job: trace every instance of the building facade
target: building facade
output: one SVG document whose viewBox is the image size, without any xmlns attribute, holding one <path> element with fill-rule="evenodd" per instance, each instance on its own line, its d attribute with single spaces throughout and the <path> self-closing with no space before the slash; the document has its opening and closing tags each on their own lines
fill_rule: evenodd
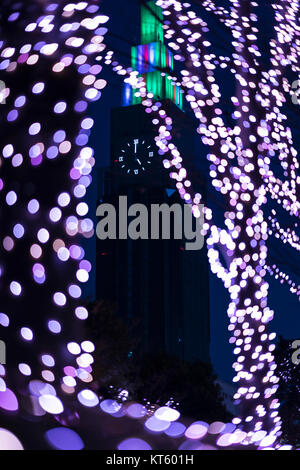
<svg viewBox="0 0 300 470">
<path fill-rule="evenodd" d="M 210 329 L 209 306 L 209 280 L 207 256 L 205 247 L 197 251 L 186 251 L 185 239 L 174 239 L 171 233 L 170 239 L 117 239 L 97 240 L 97 298 L 114 301 L 117 305 L 118 313 L 126 322 L 137 322 L 142 350 L 149 353 L 164 352 L 189 361 L 201 360 L 209 362 Z M 98 201 L 118 207 L 119 196 L 127 196 L 128 206 L 139 203 L 147 207 L 150 215 L 152 204 L 184 205 L 163 164 L 155 142 L 155 132 L 152 122 L 132 90 L 126 87 L 124 105 L 111 112 L 111 160 L 110 167 L 100 171 Z M 173 120 L 173 140 L 184 156 L 186 166 L 192 172 L 195 189 L 205 193 L 205 185 L 200 173 L 194 170 L 195 153 L 194 148 L 194 122 L 184 111 L 181 90 L 175 85 L 171 85 L 168 76 L 173 66 L 173 56 L 163 43 L 163 32 L 160 14 L 153 1 L 141 10 L 142 30 L 142 44 L 132 48 L 132 65 L 144 76 L 150 91 L 160 100 Z"/>
</svg>

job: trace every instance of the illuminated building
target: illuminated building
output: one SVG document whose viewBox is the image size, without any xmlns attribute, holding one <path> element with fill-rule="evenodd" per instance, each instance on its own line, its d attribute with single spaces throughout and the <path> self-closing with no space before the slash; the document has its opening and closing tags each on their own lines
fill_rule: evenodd
<svg viewBox="0 0 300 470">
<path fill-rule="evenodd" d="M 185 251 L 185 239 L 171 240 L 97 240 L 97 299 L 109 299 L 117 303 L 119 314 L 127 321 L 137 323 L 143 351 L 151 353 L 163 351 L 187 360 L 198 360 L 209 361 L 210 328 L 209 321 L 209 297 L 207 253 L 205 248 L 199 251 Z M 162 164 L 162 156 L 155 143 L 155 133 L 150 117 L 146 115 L 139 97 L 135 96 L 129 84 L 125 91 L 124 107 L 112 110 L 111 121 L 111 166 L 100 174 L 99 201 L 112 203 L 118 208 L 118 195 L 127 195 L 129 204 L 142 203 L 150 210 L 151 204 L 183 204 L 174 184 L 170 180 L 168 173 Z M 132 48 L 132 65 L 142 74 L 155 98 L 163 100 L 174 120 L 175 142 L 185 153 L 186 162 L 193 172 L 195 181 L 201 191 L 205 191 L 203 179 L 193 168 L 194 158 L 194 122 L 182 109 L 182 95 L 178 86 L 172 85 L 165 71 L 173 67 L 173 56 L 163 43 L 163 31 L 159 9 L 155 9 L 155 15 L 146 7 L 142 7 L 141 13 L 142 23 L 142 45 Z M 153 8 L 153 2 L 149 2 L 149 8 Z M 195 271 L 200 277 L 194 276 Z"/>
<path fill-rule="evenodd" d="M 131 52 L 131 63 L 133 70 L 137 71 L 145 80 L 148 92 L 153 93 L 155 99 L 166 99 L 170 100 L 182 109 L 183 105 L 183 96 L 180 87 L 172 83 L 169 73 L 173 72 L 174 66 L 174 61 L 172 52 L 164 45 L 164 36 L 162 24 L 162 10 L 154 4 L 156 3 L 152 1 L 145 5 L 141 5 L 141 38 L 142 44 L 137 46 L 133 46 Z M 141 98 L 136 96 L 129 84 L 125 86 L 123 104 L 124 106 L 141 103 Z"/>
</svg>

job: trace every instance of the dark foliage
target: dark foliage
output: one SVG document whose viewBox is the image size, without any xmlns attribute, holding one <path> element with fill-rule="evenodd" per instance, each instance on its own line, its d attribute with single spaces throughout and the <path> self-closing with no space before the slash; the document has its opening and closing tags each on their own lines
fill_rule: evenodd
<svg viewBox="0 0 300 470">
<path fill-rule="evenodd" d="M 128 327 L 116 314 L 117 306 L 108 301 L 96 301 L 88 305 L 90 315 L 87 322 L 87 326 L 89 335 L 94 342 L 96 347 L 95 362 L 93 367 L 94 375 L 101 389 L 105 389 L 109 385 L 115 389 L 122 385 L 125 389 L 129 386 L 128 379 L 132 365 L 131 355 L 136 348 L 136 344 L 133 340 Z"/>
<path fill-rule="evenodd" d="M 163 353 L 144 355 L 138 341 L 133 339 L 137 329 L 137 324 L 126 326 L 120 317 L 116 316 L 116 306 L 106 301 L 97 301 L 89 305 L 90 316 L 88 322 L 88 333 L 95 343 L 96 349 L 94 369 L 94 377 L 103 396 L 118 398 L 122 390 L 127 389 L 129 399 L 159 405 L 169 404 L 178 408 L 183 415 L 197 419 L 201 419 L 210 422 L 217 420 L 230 420 L 232 416 L 226 411 L 223 401 L 222 393 L 219 385 L 215 383 L 216 378 L 210 365 L 199 362 L 189 363 Z"/>
<path fill-rule="evenodd" d="M 278 367 L 277 368 L 277 374 L 280 379 L 279 386 L 278 395 L 277 395 L 281 404 L 280 409 L 280 413 L 283 423 L 282 429 L 283 433 L 281 437 L 282 443 L 296 446 L 300 446 L 300 364 L 295 364 L 293 361 L 293 356 L 296 351 L 293 347 L 293 341 L 287 340 L 280 337 L 275 353 L 275 356 Z"/>
</svg>

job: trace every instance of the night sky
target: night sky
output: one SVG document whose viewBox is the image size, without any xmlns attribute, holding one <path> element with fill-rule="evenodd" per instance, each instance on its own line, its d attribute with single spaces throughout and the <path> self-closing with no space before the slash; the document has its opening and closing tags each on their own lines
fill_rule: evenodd
<svg viewBox="0 0 300 470">
<path fill-rule="evenodd" d="M 91 139 L 91 144 L 95 149 L 96 166 L 94 170 L 93 183 L 88 195 L 88 202 L 91 207 L 90 217 L 96 212 L 97 198 L 97 168 L 108 166 L 110 157 L 110 109 L 121 105 L 122 87 L 122 80 L 105 65 L 102 75 L 110 84 L 103 92 L 103 96 L 99 102 L 91 105 L 91 115 L 95 120 L 95 124 Z M 139 0 L 102 0 L 102 11 L 111 18 L 108 24 L 109 32 L 104 40 L 108 47 L 116 51 L 116 59 L 126 65 L 130 65 L 130 47 L 139 43 Z M 232 377 L 231 363 L 233 359 L 232 348 L 228 341 L 229 335 L 227 329 L 228 325 L 227 312 L 228 296 L 221 281 L 211 274 L 210 285 L 211 319 L 211 357 L 215 371 L 222 380 L 230 381 Z M 288 287 L 268 277 L 270 285 L 269 305 L 276 313 L 270 328 L 288 339 L 300 339 L 300 313 L 299 302 L 296 295 L 291 294 Z M 287 273 L 300 284 L 299 258 L 296 251 L 272 239 L 269 247 L 272 258 Z M 214 18 L 205 18 L 209 23 L 212 29 L 214 41 L 218 44 L 214 52 L 218 55 L 229 53 L 231 49 L 229 37 L 223 27 L 219 27 Z M 95 260 L 96 240 L 92 239 L 84 244 L 89 258 L 94 263 L 94 270 L 89 283 L 85 291 L 85 295 L 93 298 L 95 289 Z M 195 138 L 197 161 L 197 165 L 208 178 L 208 165 L 200 138 Z M 300 142 L 299 119 L 299 106 L 298 110 L 290 110 L 290 124 L 296 135 L 296 145 L 298 149 Z M 221 218 L 222 210 L 220 206 L 218 196 L 210 184 L 208 179 L 208 194 L 211 207 L 217 211 L 217 217 Z M 267 10 L 265 16 L 262 20 L 260 28 L 266 38 L 268 32 L 271 22 L 267 21 Z M 223 85 L 223 95 L 230 94 L 230 81 L 224 80 L 228 85 Z M 283 216 L 283 225 L 290 223 L 288 218 Z"/>
</svg>

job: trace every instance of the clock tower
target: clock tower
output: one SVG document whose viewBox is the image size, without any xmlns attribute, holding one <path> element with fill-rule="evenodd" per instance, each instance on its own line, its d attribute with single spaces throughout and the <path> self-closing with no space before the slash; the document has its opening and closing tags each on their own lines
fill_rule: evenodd
<svg viewBox="0 0 300 470">
<path fill-rule="evenodd" d="M 186 239 L 176 239 L 171 235 L 170 239 L 115 239 L 97 240 L 97 298 L 114 301 L 117 305 L 118 313 L 125 322 L 137 322 L 141 349 L 146 353 L 165 352 L 185 360 L 209 362 L 210 335 L 208 265 L 205 247 L 198 251 L 186 251 L 185 246 Z M 184 204 L 162 163 L 162 159 L 155 142 L 155 132 L 151 119 L 130 86 L 125 85 L 123 106 L 111 111 L 111 166 L 99 172 L 99 203 L 110 203 L 117 209 L 120 196 L 126 196 L 128 205 L 141 204 L 147 207 L 150 215 L 152 205 L 163 205 Z M 205 193 L 205 185 L 201 174 L 194 169 L 194 158 L 195 122 L 183 111 L 182 91 L 167 78 L 173 67 L 173 56 L 164 44 L 161 10 L 151 1 L 141 7 L 142 44 L 132 48 L 132 67 L 144 76 L 149 91 L 162 102 L 164 107 L 173 120 L 173 140 L 184 157 L 185 165 L 192 173 L 195 189 Z"/>
</svg>

